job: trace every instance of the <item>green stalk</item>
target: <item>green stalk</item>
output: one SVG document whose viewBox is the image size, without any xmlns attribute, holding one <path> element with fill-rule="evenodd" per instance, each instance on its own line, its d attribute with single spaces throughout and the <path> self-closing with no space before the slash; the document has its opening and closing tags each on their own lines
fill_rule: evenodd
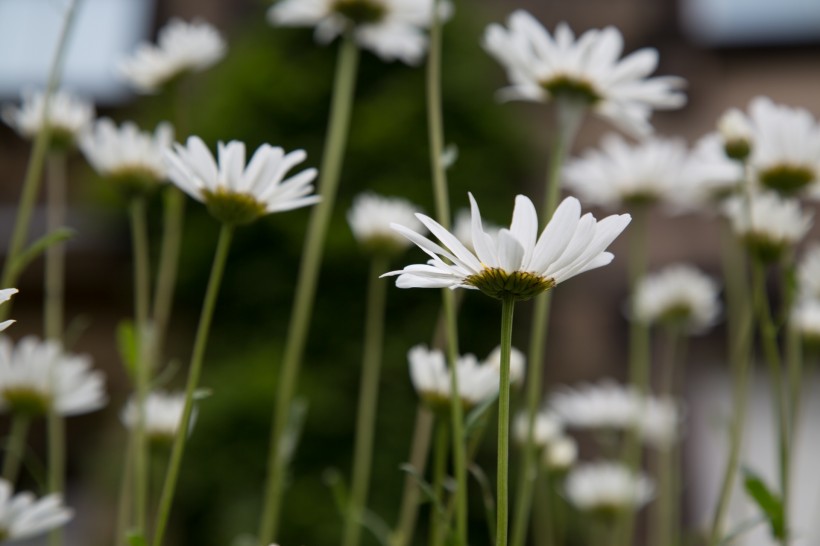
<svg viewBox="0 0 820 546">
<path fill-rule="evenodd" d="M 127 531 L 130 522 L 131 502 L 132 498 L 134 445 L 134 439 L 133 434 L 129 434 L 126 442 L 119 488 L 116 527 L 116 532 L 114 544 L 118 546 L 125 546 Z"/>
<path fill-rule="evenodd" d="M 13 485 L 16 481 L 24 454 L 27 435 L 30 423 L 30 417 L 22 413 L 18 413 L 13 416 L 8 440 L 6 446 L 6 451 L 2 469 L 2 478 Z"/>
<path fill-rule="evenodd" d="M 460 393 L 457 370 L 458 352 L 458 345 L 454 291 L 447 289 L 443 289 L 443 301 L 448 340 L 447 348 L 450 377 L 450 401 L 453 453 L 453 462 L 456 485 L 455 497 L 456 503 L 456 529 L 457 543 L 461 546 L 467 546 L 468 533 L 467 526 L 467 465 L 465 449 L 465 443 L 463 409 Z"/>
<path fill-rule="evenodd" d="M 158 507 L 153 541 L 151 546 L 161 546 L 169 517 L 191 420 L 195 392 L 198 386 L 206 347 L 217 298 L 228 255 L 234 227 L 224 223 L 221 228 L 197 330 L 190 363 L 184 408 L 180 422 L 179 431 L 175 437 Z"/>
<path fill-rule="evenodd" d="M 15 266 L 17 259 L 24 249 L 30 225 L 31 217 L 36 201 L 43 170 L 51 139 L 51 127 L 45 122 L 42 129 L 36 136 L 26 172 L 16 217 L 0 282 L 1 287 L 11 287 L 16 285 L 19 272 Z M 77 11 L 78 0 L 70 0 L 66 8 L 64 20 L 57 42 L 56 50 L 47 81 L 43 111 L 43 119 L 49 120 L 51 98 L 58 86 L 67 48 L 66 45 Z M 0 307 L 0 321 L 6 320 L 12 308 L 13 299 Z"/>
<path fill-rule="evenodd" d="M 130 205 L 131 226 L 133 243 L 135 316 L 135 321 L 138 343 L 134 375 L 136 390 L 137 424 L 134 428 L 135 448 L 134 462 L 135 466 L 134 480 L 135 502 L 135 523 L 136 531 L 141 533 L 145 531 L 148 496 L 147 492 L 148 482 L 148 448 L 145 430 L 144 404 L 148 393 L 150 377 L 148 317 L 150 301 L 150 273 L 146 199 L 143 195 L 132 198 Z"/>
<path fill-rule="evenodd" d="M 63 333 L 65 269 L 65 242 L 49 245 L 45 252 L 45 285 L 44 324 L 45 338 L 60 341 Z M 63 151 L 51 151 L 48 156 L 47 163 L 47 208 L 46 213 L 47 233 L 51 233 L 64 225 L 66 214 L 66 157 Z"/>
<path fill-rule="evenodd" d="M 271 434 L 266 482 L 258 536 L 259 546 L 267 546 L 275 540 L 277 534 L 285 474 L 286 462 L 281 444 L 287 427 L 292 402 L 306 343 L 326 234 L 333 209 L 339 180 L 353 102 L 359 52 L 351 36 L 346 35 L 340 46 L 326 143 L 320 173 L 318 190 L 323 199 L 312 211 L 298 277 L 298 281 L 278 384 Z"/>
<path fill-rule="evenodd" d="M 446 419 L 437 419 L 436 424 L 436 435 L 434 452 L 433 457 L 433 496 L 443 504 L 444 482 L 446 477 L 449 434 L 449 429 Z M 430 535 L 429 542 L 431 546 L 441 546 L 444 542 L 446 526 L 446 515 L 440 513 L 434 505 L 431 510 Z"/>
<path fill-rule="evenodd" d="M 515 302 L 514 298 L 508 297 L 502 300 L 501 339 L 501 359 L 498 428 L 497 505 L 496 546 L 506 546 L 508 539 L 508 482 L 510 391 L 510 361 L 512 338 L 513 315 Z"/>
<path fill-rule="evenodd" d="M 47 418 L 48 440 L 48 489 L 50 493 L 64 493 L 65 459 L 65 419 L 52 407 L 49 412 Z M 63 536 L 62 529 L 57 528 L 50 533 L 49 542 L 52 546 L 59 546 L 63 541 Z"/>
<path fill-rule="evenodd" d="M 386 289 L 387 285 L 385 280 L 378 277 L 387 269 L 388 259 L 382 255 L 377 255 L 372 259 L 369 277 L 365 328 L 364 351 L 360 383 L 358 413 L 352 472 L 350 500 L 348 504 L 342 546 L 356 546 L 360 543 L 362 514 L 366 506 L 369 486 L 378 399 L 379 378 L 382 358 Z"/>
<path fill-rule="evenodd" d="M 521 452 L 520 469 L 518 474 L 516 508 L 511 542 L 513 546 L 523 546 L 526 539 L 527 524 L 530 517 L 536 471 L 535 470 L 537 450 L 533 436 L 534 427 L 543 389 L 542 368 L 545 347 L 549 326 L 549 311 L 551 306 L 552 292 L 548 291 L 536 297 L 533 311 L 528 360 L 526 401 L 527 407 L 527 437 Z M 555 105 L 558 122 L 558 131 L 554 142 L 547 175 L 544 204 L 540 215 L 544 228 L 554 213 L 560 194 L 562 166 L 570 152 L 585 112 L 585 107 L 578 103 L 568 100 L 559 100 Z"/>
<path fill-rule="evenodd" d="M 409 474 L 405 477 L 402 497 L 397 525 L 392 535 L 391 546 L 406 546 L 411 542 L 417 516 L 420 498 L 420 491 L 415 477 Z M 420 403 L 417 410 L 411 447 L 409 464 L 414 468 L 419 475 L 424 475 L 429 447 L 434 421 L 434 414 Z"/>
<path fill-rule="evenodd" d="M 552 546 L 556 543 L 554 539 L 557 532 L 552 507 L 553 502 L 550 471 L 548 469 L 541 467 L 535 479 L 535 486 L 533 494 L 533 500 L 532 511 L 536 514 L 531 520 L 532 525 L 533 543 L 537 546 Z"/>
</svg>

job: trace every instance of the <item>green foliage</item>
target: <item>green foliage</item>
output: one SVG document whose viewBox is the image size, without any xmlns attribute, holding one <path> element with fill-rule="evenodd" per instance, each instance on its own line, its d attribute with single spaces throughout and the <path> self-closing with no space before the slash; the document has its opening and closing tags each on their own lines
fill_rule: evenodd
<svg viewBox="0 0 820 546">
<path fill-rule="evenodd" d="M 772 537 L 781 541 L 785 538 L 787 530 L 784 525 L 784 509 L 782 499 L 770 490 L 763 480 L 753 471 L 747 468 L 744 471 L 744 486 L 747 493 L 761 509 L 769 522 Z"/>
</svg>

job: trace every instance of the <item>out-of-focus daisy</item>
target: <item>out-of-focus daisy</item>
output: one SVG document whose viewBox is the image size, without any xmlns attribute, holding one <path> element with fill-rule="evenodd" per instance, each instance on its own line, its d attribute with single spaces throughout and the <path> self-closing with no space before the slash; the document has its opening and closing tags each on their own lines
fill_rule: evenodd
<svg viewBox="0 0 820 546">
<path fill-rule="evenodd" d="M 111 119 L 104 118 L 95 123 L 93 129 L 83 134 L 80 139 L 80 147 L 89 162 L 100 175 L 109 180 L 127 193 L 142 193 L 152 190 L 167 179 L 166 151 L 170 149 L 173 142 L 173 127 L 167 123 L 159 124 L 153 134 L 141 131 L 133 122 L 126 122 L 118 128 Z"/>
<path fill-rule="evenodd" d="M 120 71 L 132 86 L 142 92 L 154 92 L 172 80 L 185 73 L 202 71 L 210 67 L 223 58 L 226 52 L 226 42 L 213 26 L 203 21 L 186 22 L 179 19 L 171 19 L 159 32 L 157 44 L 145 43 L 140 44 L 134 54 L 120 63 Z"/>
<path fill-rule="evenodd" d="M 168 393 L 156 391 L 149 394 L 145 399 L 144 408 L 145 430 L 149 438 L 159 443 L 171 443 L 176 436 L 179 430 L 185 403 L 185 393 Z M 135 400 L 131 399 L 124 408 L 121 417 L 124 424 L 130 428 L 135 427 L 138 421 L 138 409 Z"/>
<path fill-rule="evenodd" d="M 634 136 L 644 136 L 653 132 L 649 120 L 653 109 L 674 109 L 685 105 L 686 97 L 680 90 L 686 82 L 678 77 L 648 77 L 658 65 L 658 54 L 656 50 L 648 48 L 637 51 L 622 59 L 623 37 L 615 27 L 608 27 L 602 30 L 589 30 L 577 39 L 566 23 L 559 23 L 553 36 L 529 12 L 517 10 L 508 17 L 508 29 L 498 24 L 491 24 L 484 33 L 483 47 L 505 67 L 511 86 L 501 91 L 502 98 L 543 102 L 565 100 L 584 105 L 620 129 Z"/>
<path fill-rule="evenodd" d="M 635 306 L 636 319 L 649 324 L 660 323 L 682 327 L 691 332 L 700 332 L 712 325 L 720 312 L 720 306 L 718 298 L 718 286 L 714 280 L 690 265 L 682 264 L 675 264 L 643 278 L 636 289 Z"/>
<path fill-rule="evenodd" d="M 200 137 L 193 136 L 188 138 L 186 147 L 176 143 L 172 151 L 166 152 L 169 168 L 168 176 L 181 189 L 196 200 L 205 203 L 210 213 L 223 223 L 238 225 L 248 223 L 265 214 L 290 210 L 314 204 L 319 201 L 319 196 L 310 194 L 314 189 L 312 182 L 317 176 L 316 168 L 307 169 L 289 178 L 283 179 L 289 170 L 306 159 L 306 153 L 301 149 L 286 154 L 282 148 L 264 144 L 258 148 L 246 166 L 246 144 L 234 140 L 226 144 L 218 143 L 218 163 Z"/>
<path fill-rule="evenodd" d="M 405 199 L 393 197 L 385 197 L 371 193 L 365 193 L 356 197 L 347 215 L 348 222 L 355 237 L 362 246 L 370 253 L 392 256 L 400 253 L 413 244 L 390 227 L 391 222 L 396 222 L 409 227 L 415 231 L 422 232 L 425 227 L 414 217 L 419 208 Z"/>
<path fill-rule="evenodd" d="M 599 222 L 589 213 L 582 216 L 579 201 L 570 197 L 563 201 L 539 237 L 537 215 L 533 204 L 526 196 L 517 196 L 510 229 L 501 229 L 495 239 L 483 230 L 481 215 L 475 199 L 470 195 L 472 215 L 472 240 L 475 253 L 470 251 L 452 234 L 431 218 L 421 214 L 416 216 L 444 246 L 438 244 L 401 225 L 392 226 L 432 257 L 426 264 L 414 264 L 385 275 L 399 275 L 395 285 L 401 288 L 464 288 L 477 289 L 495 298 L 529 299 L 580 273 L 606 265 L 613 259 L 613 255 L 605 250 L 631 220 L 630 215 L 612 215 Z"/>
<path fill-rule="evenodd" d="M 522 385 L 525 378 L 526 368 L 526 357 L 521 351 L 514 347 L 511 347 L 510 360 L 510 381 L 513 386 L 518 386 Z M 494 368 L 500 375 L 501 363 L 501 349 L 498 345 L 488 356 L 483 363 Z"/>
<path fill-rule="evenodd" d="M 820 299 L 820 244 L 816 243 L 808 248 L 799 263 L 797 272 L 798 276 L 798 285 L 801 298 L 806 299 Z"/>
<path fill-rule="evenodd" d="M 51 132 L 51 145 L 56 148 L 70 148 L 79 136 L 93 121 L 95 114 L 94 106 L 89 102 L 80 99 L 64 91 L 56 91 L 50 98 L 48 106 L 48 122 Z M 41 91 L 35 92 L 28 91 L 23 93 L 21 107 L 7 105 L 2 110 L 1 116 L 4 122 L 25 138 L 34 139 L 44 126 L 46 122 L 44 118 L 46 98 L 45 93 Z"/>
<path fill-rule="evenodd" d="M 450 371 L 446 363 L 444 354 L 438 350 L 432 350 L 420 345 L 412 348 L 408 353 L 411 380 L 420 397 L 432 408 L 439 411 L 449 411 L 450 406 L 451 386 Z M 456 368 L 459 396 L 465 409 L 469 409 L 497 394 L 499 390 L 499 378 L 498 371 L 489 365 L 480 364 L 474 355 L 468 354 L 460 357 L 456 364 Z"/>
<path fill-rule="evenodd" d="M 562 434 L 548 443 L 542 455 L 543 464 L 551 471 L 561 473 L 568 471 L 576 462 L 578 455 L 578 448 L 577 444 L 573 438 Z"/>
<path fill-rule="evenodd" d="M 801 210 L 800 203 L 795 199 L 784 198 L 773 192 L 754 193 L 748 200 L 741 196 L 730 199 L 725 206 L 725 212 L 732 224 L 734 232 L 744 239 L 750 250 L 761 259 L 765 261 L 775 261 L 788 249 L 797 243 L 808 231 L 812 224 L 812 213 Z"/>
<path fill-rule="evenodd" d="M 582 157 L 571 160 L 563 169 L 563 180 L 567 189 L 576 194 L 585 202 L 612 209 L 621 209 L 626 205 L 645 204 L 667 199 L 674 201 L 676 193 L 680 191 L 681 177 L 687 157 L 685 142 L 675 139 L 650 138 L 636 144 L 631 144 L 618 134 L 608 134 L 602 141 L 600 149 L 589 150 Z"/>
<path fill-rule="evenodd" d="M 671 201 L 679 204 L 684 208 L 689 208 L 695 210 L 702 210 L 704 206 L 720 203 L 741 188 L 744 178 L 743 168 L 740 163 L 729 158 L 724 151 L 725 144 L 719 135 L 714 133 L 705 136 L 699 140 L 688 155 L 681 174 L 681 187 L 669 195 Z"/>
<path fill-rule="evenodd" d="M 581 511 L 604 517 L 614 517 L 624 512 L 639 509 L 652 498 L 654 487 L 651 480 L 643 474 L 636 474 L 622 464 L 613 462 L 599 462 L 579 466 L 570 471 L 565 481 L 564 488 L 568 500 Z"/>
<path fill-rule="evenodd" d="M 543 410 L 536 413 L 533 425 L 533 441 L 534 445 L 540 448 L 544 448 L 562 435 L 563 430 L 563 426 L 559 418 L 555 414 L 548 410 Z M 528 437 L 529 427 L 529 418 L 526 412 L 519 414 L 513 422 L 513 435 L 516 441 L 522 444 L 526 443 Z"/>
<path fill-rule="evenodd" d="M 659 398 L 653 397 L 644 397 L 641 404 L 637 409 L 636 427 L 642 439 L 648 444 L 659 449 L 666 449 L 675 443 L 680 435 L 681 412 L 678 405 L 673 399 L 666 397 Z"/>
<path fill-rule="evenodd" d="M 0 305 L 10 300 L 12 296 L 19 292 L 17 288 L 10 288 L 6 289 L 0 289 Z M 14 320 L 7 320 L 0 323 L 0 333 L 6 329 L 16 321 Z"/>
<path fill-rule="evenodd" d="M 52 341 L 41 341 L 33 337 L 25 337 L 15 345 L 8 337 L 0 337 L 0 406 L 3 410 L 33 416 L 45 414 L 52 408 L 60 415 L 69 416 L 91 412 L 104 406 L 107 400 L 104 388 L 104 377 L 102 372 L 92 369 L 90 357 L 65 354 L 59 343 Z"/>
<path fill-rule="evenodd" d="M 731 108 L 722 114 L 717 123 L 718 134 L 724 152 L 726 156 L 734 160 L 745 160 L 751 152 L 754 138 L 753 129 L 750 121 L 743 112 L 735 108 Z"/>
<path fill-rule="evenodd" d="M 36 499 L 32 493 L 24 492 L 13 494 L 12 486 L 7 480 L 0 478 L 0 543 L 32 537 L 62 526 L 73 517 L 72 511 L 64 506 L 60 494 L 52 494 Z"/>
<path fill-rule="evenodd" d="M 269 9 L 268 18 L 271 24 L 279 26 L 304 26 L 315 27 L 315 37 L 318 42 L 326 44 L 345 32 L 351 32 L 358 46 L 370 50 L 386 61 L 400 60 L 408 64 L 416 64 L 422 59 L 427 47 L 426 29 L 431 25 L 434 7 L 434 0 L 281 0 Z"/>
<path fill-rule="evenodd" d="M 794 307 L 791 314 L 792 327 L 802 336 L 804 340 L 814 346 L 820 346 L 820 300 L 814 299 L 806 299 L 798 302 Z"/>
</svg>

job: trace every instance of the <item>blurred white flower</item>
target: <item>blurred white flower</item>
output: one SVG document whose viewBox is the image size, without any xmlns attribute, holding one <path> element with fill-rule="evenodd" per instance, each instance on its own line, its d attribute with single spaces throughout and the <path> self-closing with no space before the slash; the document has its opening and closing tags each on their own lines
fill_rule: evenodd
<svg viewBox="0 0 820 546">
<path fill-rule="evenodd" d="M 306 169 L 288 179 L 282 180 L 289 170 L 306 159 L 306 153 L 301 149 L 286 154 L 282 148 L 264 144 L 258 148 L 246 166 L 246 144 L 234 140 L 226 144 L 218 142 L 218 163 L 200 137 L 193 136 L 187 139 L 187 146 L 176 143 L 171 151 L 166 152 L 170 178 L 179 188 L 198 201 L 205 203 L 210 213 L 223 223 L 239 225 L 250 222 L 265 214 L 290 210 L 314 204 L 320 200 L 319 196 L 310 194 L 314 189 L 312 182 L 318 173 L 315 168 Z"/>
<path fill-rule="evenodd" d="M 744 179 L 743 167 L 739 162 L 731 159 L 725 154 L 723 142 L 718 134 L 712 133 L 701 138 L 690 152 L 685 162 L 681 175 L 681 186 L 677 192 L 672 192 L 670 199 L 684 208 L 700 211 L 706 206 L 721 202 L 741 187 Z"/>
<path fill-rule="evenodd" d="M 11 297 L 19 292 L 17 288 L 10 288 L 6 289 L 0 289 L 0 305 L 10 300 Z M 0 323 L 0 333 L 6 329 L 16 321 L 14 320 L 7 320 Z"/>
<path fill-rule="evenodd" d="M 65 148 L 72 146 L 82 131 L 86 129 L 93 121 L 95 114 L 95 110 L 92 103 L 82 100 L 64 91 L 57 90 L 50 98 L 48 108 L 48 122 L 51 132 L 52 146 Z M 35 92 L 27 91 L 22 94 L 22 103 L 20 107 L 9 105 L 4 106 L 0 115 L 5 123 L 14 129 L 25 138 L 34 139 L 44 126 L 45 100 L 45 93 L 41 91 Z"/>
<path fill-rule="evenodd" d="M 32 537 L 62 526 L 73 517 L 72 511 L 64 506 L 60 494 L 52 494 L 36 499 L 32 493 L 24 492 L 13 494 L 12 486 L 7 480 L 0 478 L 0 542 L 13 541 Z"/>
<path fill-rule="evenodd" d="M 4 335 L 0 339 L 0 409 L 34 416 L 47 413 L 52 407 L 59 415 L 68 416 L 91 412 L 104 406 L 107 400 L 104 388 L 104 377 L 102 372 L 92 369 L 90 357 L 64 353 L 59 343 L 52 341 L 41 341 L 29 335 L 15 344 Z"/>
<path fill-rule="evenodd" d="M 645 397 L 637 413 L 637 428 L 642 439 L 648 444 L 659 449 L 666 449 L 673 445 L 679 438 L 679 429 L 682 418 L 678 404 L 670 398 Z"/>
<path fill-rule="evenodd" d="M 427 48 L 426 30 L 432 22 L 434 0 L 281 0 L 268 10 L 268 19 L 271 24 L 279 26 L 314 26 L 316 40 L 325 45 L 348 30 L 352 31 L 354 39 L 358 46 L 370 50 L 386 61 L 400 60 L 410 65 L 419 64 Z"/>
<path fill-rule="evenodd" d="M 396 255 L 412 245 L 408 239 L 400 235 L 389 226 L 393 221 L 409 227 L 415 231 L 420 233 L 425 231 L 423 225 L 415 217 L 418 208 L 406 199 L 394 197 L 386 197 L 371 193 L 357 195 L 347 215 L 347 219 L 354 236 L 363 247 L 373 253 L 384 253 L 388 255 Z"/>
<path fill-rule="evenodd" d="M 711 278 L 690 265 L 682 264 L 674 264 L 643 278 L 638 285 L 635 302 L 636 319 L 646 323 L 663 323 L 682 326 L 690 332 L 701 332 L 715 323 L 720 311 L 717 283 Z"/>
<path fill-rule="evenodd" d="M 431 350 L 421 344 L 410 349 L 408 356 L 411 380 L 415 389 L 423 400 L 434 409 L 448 411 L 450 407 L 451 383 L 450 372 L 443 353 L 438 350 Z M 498 371 L 491 366 L 479 363 L 474 355 L 468 354 L 460 357 L 456 364 L 456 370 L 459 393 L 463 406 L 468 409 L 498 394 L 500 384 Z"/>
<path fill-rule="evenodd" d="M 578 466 L 571 470 L 566 479 L 564 487 L 567 498 L 579 510 L 593 514 L 612 517 L 622 512 L 636 510 L 644 505 L 652 498 L 654 489 L 652 481 L 645 475 L 635 473 L 622 464 L 613 462 L 598 462 Z"/>
<path fill-rule="evenodd" d="M 573 438 L 563 434 L 549 441 L 542 456 L 543 462 L 547 468 L 554 472 L 565 472 L 576 463 L 578 455 L 578 448 L 577 444 Z"/>
<path fill-rule="evenodd" d="M 582 156 L 568 162 L 563 171 L 563 179 L 565 187 L 580 197 L 584 202 L 612 209 L 622 209 L 625 205 L 651 203 L 663 200 L 675 202 L 682 186 L 682 175 L 687 158 L 687 150 L 684 142 L 676 139 L 648 138 L 637 144 L 628 143 L 622 136 L 612 133 L 603 138 L 600 149 L 589 150 Z"/>
<path fill-rule="evenodd" d="M 725 213 L 731 222 L 735 233 L 744 239 L 752 252 L 765 261 L 773 261 L 779 258 L 783 252 L 795 245 L 808 231 L 812 224 L 812 213 L 802 211 L 798 200 L 783 198 L 771 191 L 752 194 L 748 200 L 743 196 L 734 197 L 727 201 L 724 208 Z"/>
<path fill-rule="evenodd" d="M 674 109 L 685 105 L 686 97 L 680 90 L 686 82 L 677 77 L 662 77 L 648 78 L 658 65 L 658 52 L 650 47 L 639 50 L 622 59 L 623 37 L 615 27 L 608 27 L 602 30 L 589 30 L 577 39 L 566 23 L 559 23 L 553 36 L 528 12 L 518 9 L 508 17 L 508 29 L 498 24 L 491 24 L 484 33 L 483 47 L 505 67 L 511 86 L 501 91 L 501 98 L 545 102 L 564 99 L 582 104 L 623 131 L 634 136 L 645 136 L 653 132 L 649 120 L 653 109 Z"/>
<path fill-rule="evenodd" d="M 202 71 L 214 65 L 226 55 L 226 42 L 213 26 L 203 21 L 186 22 L 176 18 L 171 20 L 159 31 L 157 45 L 146 43 L 140 44 L 134 54 L 120 63 L 120 71 L 130 84 L 140 91 L 148 93 L 156 91 L 173 79 L 187 72 Z"/>
<path fill-rule="evenodd" d="M 750 121 L 743 112 L 736 108 L 731 108 L 722 114 L 717 123 L 718 137 L 725 156 L 735 160 L 745 160 L 751 152 L 754 135 L 754 131 Z"/>
<path fill-rule="evenodd" d="M 144 403 L 145 430 L 148 437 L 160 442 L 171 442 L 177 436 L 185 404 L 185 394 L 181 392 L 177 393 L 167 393 L 159 391 L 148 393 Z M 129 428 L 136 427 L 138 420 L 138 410 L 136 402 L 132 397 L 122 411 L 121 418 L 124 424 Z M 193 418 L 190 425 L 193 426 Z"/>
<path fill-rule="evenodd" d="M 516 386 L 520 386 L 523 382 L 525 378 L 526 366 L 526 357 L 521 351 L 514 347 L 511 347 L 510 362 L 510 377 L 511 385 Z M 500 375 L 501 357 L 501 349 L 498 345 L 485 359 L 484 364 L 493 367 Z"/>
<path fill-rule="evenodd" d="M 792 326 L 804 338 L 814 343 L 820 342 L 820 300 L 814 298 L 801 300 L 796 304 L 792 310 L 791 316 Z"/>
<path fill-rule="evenodd" d="M 173 142 L 173 127 L 167 123 L 159 123 L 153 134 L 141 131 L 133 122 L 123 123 L 119 129 L 112 120 L 105 118 L 97 121 L 92 129 L 81 135 L 79 145 L 87 160 L 98 173 L 126 191 L 139 193 L 149 191 L 167 179 L 167 167 L 165 154 L 170 149 Z"/>
<path fill-rule="evenodd" d="M 552 442 L 562 436 L 563 428 L 562 423 L 556 414 L 548 410 L 541 410 L 535 414 L 535 419 L 533 423 L 533 444 L 539 448 L 545 448 Z M 517 442 L 523 445 L 527 442 L 529 427 L 529 420 L 527 412 L 522 412 L 517 415 L 513 423 L 513 436 Z"/>
<path fill-rule="evenodd" d="M 820 244 L 814 242 L 805 252 L 798 265 L 797 269 L 799 293 L 802 299 L 820 299 Z"/>
<path fill-rule="evenodd" d="M 502 229 L 495 240 L 484 231 L 480 212 L 474 198 L 470 195 L 472 211 L 472 241 L 476 253 L 471 252 L 452 234 L 431 218 L 421 214 L 415 216 L 440 240 L 444 247 L 401 225 L 393 224 L 394 228 L 421 248 L 432 258 L 425 264 L 414 264 L 384 275 L 399 275 L 395 285 L 400 288 L 465 288 L 478 289 L 494 298 L 529 299 L 580 273 L 606 265 L 613 259 L 613 255 L 605 250 L 631 220 L 630 215 L 612 215 L 599 222 L 589 213 L 581 217 L 580 203 L 573 197 L 566 198 L 559 206 L 546 227 L 538 238 L 538 220 L 534 205 L 526 196 L 517 196 L 510 229 Z"/>
</svg>

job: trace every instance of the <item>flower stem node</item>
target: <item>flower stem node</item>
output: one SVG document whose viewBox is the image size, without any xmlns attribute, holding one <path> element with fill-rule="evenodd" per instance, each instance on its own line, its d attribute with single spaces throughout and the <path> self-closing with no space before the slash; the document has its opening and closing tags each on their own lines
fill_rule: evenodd
<svg viewBox="0 0 820 546">
<path fill-rule="evenodd" d="M 469 276 L 464 280 L 465 284 L 473 286 L 489 296 L 498 299 L 512 299 L 520 301 L 528 300 L 553 288 L 557 284 L 553 279 L 522 271 L 507 272 L 500 268 L 486 268 L 482 272 Z"/>
<path fill-rule="evenodd" d="M 265 214 L 265 207 L 251 195 L 233 192 L 218 187 L 215 191 L 203 190 L 203 195 L 206 206 L 211 215 L 223 223 L 230 225 L 242 225 L 250 223 L 259 217 Z"/>
</svg>

